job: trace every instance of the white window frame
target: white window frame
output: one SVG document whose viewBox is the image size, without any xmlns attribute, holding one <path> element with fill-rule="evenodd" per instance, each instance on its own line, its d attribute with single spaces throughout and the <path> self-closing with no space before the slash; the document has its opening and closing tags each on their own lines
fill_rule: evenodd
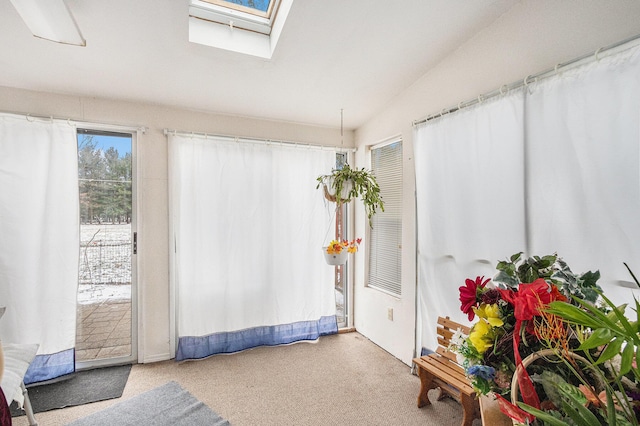
<svg viewBox="0 0 640 426">
<path fill-rule="evenodd" d="M 369 230 L 368 246 L 368 263 L 367 286 L 399 298 L 402 294 L 401 276 L 402 256 L 402 209 L 403 171 L 402 138 L 394 138 L 370 147 L 370 159 L 371 169 L 381 187 L 381 194 L 384 204 L 385 212 L 378 210 L 372 219 L 373 228 Z M 375 151 L 395 144 L 399 144 L 399 158 L 388 158 L 393 163 L 385 165 L 390 169 L 383 172 L 378 165 L 378 170 L 376 170 L 375 157 Z"/>
<path fill-rule="evenodd" d="M 268 12 L 264 15 L 261 11 L 248 12 L 246 8 L 242 7 L 223 6 L 206 1 L 198 0 L 189 0 L 189 41 L 195 43 L 268 59 L 272 57 L 283 29 L 287 17 L 294 0 L 273 0 Z"/>
<path fill-rule="evenodd" d="M 211 0 L 191 0 L 189 7 L 189 15 L 195 17 L 217 23 L 264 34 L 270 35 L 274 19 L 277 14 L 271 12 L 277 12 L 280 0 L 273 0 L 266 14 L 258 10 L 252 11 L 242 6 L 233 4 L 223 5 L 226 2 Z"/>
</svg>

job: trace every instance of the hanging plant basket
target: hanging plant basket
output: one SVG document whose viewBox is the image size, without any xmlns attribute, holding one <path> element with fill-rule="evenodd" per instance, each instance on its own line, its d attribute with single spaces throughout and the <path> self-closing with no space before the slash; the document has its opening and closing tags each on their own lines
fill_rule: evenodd
<svg viewBox="0 0 640 426">
<path fill-rule="evenodd" d="M 384 205 L 380 193 L 380 188 L 372 172 L 363 168 L 361 169 L 352 169 L 347 162 L 341 169 L 332 171 L 331 174 L 323 175 L 317 177 L 317 184 L 316 188 L 323 186 L 324 195 L 329 201 L 336 202 L 337 206 L 356 198 L 360 198 L 363 203 L 371 227 L 372 216 L 376 213 L 377 209 L 384 211 Z"/>
<path fill-rule="evenodd" d="M 323 247 L 322 250 L 326 261 L 328 265 L 332 265 L 336 266 L 345 264 L 347 259 L 348 254 L 348 250 L 343 250 L 339 253 L 331 254 L 327 252 L 327 247 Z"/>
<path fill-rule="evenodd" d="M 350 202 L 351 200 L 350 192 L 352 191 L 353 187 L 353 183 L 350 179 L 343 182 L 339 197 L 336 194 L 336 186 L 334 182 L 335 178 L 330 176 L 323 185 L 324 194 L 326 199 L 331 202 L 337 202 L 339 198 L 341 203 Z"/>
</svg>

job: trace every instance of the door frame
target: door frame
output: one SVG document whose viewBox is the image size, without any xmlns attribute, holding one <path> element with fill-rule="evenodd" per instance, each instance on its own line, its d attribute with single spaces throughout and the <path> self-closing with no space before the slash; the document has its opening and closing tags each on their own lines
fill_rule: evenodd
<svg viewBox="0 0 640 426">
<path fill-rule="evenodd" d="M 144 129 L 133 127 L 82 122 L 77 127 L 87 131 L 118 133 L 131 136 L 132 186 L 132 207 L 131 228 L 132 238 L 131 273 L 131 353 L 127 356 L 81 361 L 76 361 L 75 366 L 77 371 L 102 367 L 137 363 L 141 352 L 139 311 L 140 289 L 138 282 L 140 259 L 138 252 L 140 245 L 140 238 L 138 228 L 138 220 L 140 211 L 139 194 L 138 188 L 140 164 L 138 152 L 138 140 Z"/>
</svg>

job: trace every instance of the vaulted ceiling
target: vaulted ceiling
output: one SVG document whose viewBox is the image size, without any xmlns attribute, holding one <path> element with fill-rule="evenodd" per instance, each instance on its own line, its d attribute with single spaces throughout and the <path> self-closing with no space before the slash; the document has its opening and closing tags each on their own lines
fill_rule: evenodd
<svg viewBox="0 0 640 426">
<path fill-rule="evenodd" d="M 346 129 L 359 127 L 445 57 L 511 8 L 518 0 L 475 0 L 471 1 L 427 0 L 373 1 L 369 0 L 295 0 L 272 58 L 264 59 L 188 42 L 188 0 L 67 0 L 67 5 L 86 41 L 86 47 L 64 45 L 34 37 L 9 0 L 0 1 L 0 85 L 79 96 L 102 97 L 172 106 L 196 110 L 337 127 L 343 108 Z"/>
</svg>

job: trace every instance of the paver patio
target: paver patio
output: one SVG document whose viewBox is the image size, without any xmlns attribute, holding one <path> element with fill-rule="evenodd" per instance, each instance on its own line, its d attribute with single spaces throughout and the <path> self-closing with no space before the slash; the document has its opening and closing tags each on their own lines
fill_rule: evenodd
<svg viewBox="0 0 640 426">
<path fill-rule="evenodd" d="M 98 303 L 84 304 L 78 305 L 77 315 L 76 348 L 76 361 L 85 361 L 120 356 L 125 356 L 131 353 L 131 301 L 119 299 L 102 301 Z"/>
</svg>

